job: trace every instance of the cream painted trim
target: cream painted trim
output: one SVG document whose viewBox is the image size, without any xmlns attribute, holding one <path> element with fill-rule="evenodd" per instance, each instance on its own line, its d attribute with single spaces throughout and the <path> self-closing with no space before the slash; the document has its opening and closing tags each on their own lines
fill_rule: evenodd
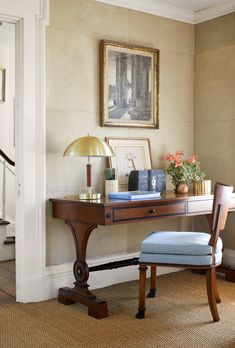
<svg viewBox="0 0 235 348">
<path fill-rule="evenodd" d="M 40 15 L 38 17 L 42 20 L 44 21 L 44 25 L 48 26 L 49 24 L 49 1 L 51 0 L 39 0 L 40 2 L 40 13 L 39 11 Z"/>
<path fill-rule="evenodd" d="M 227 14 L 231 13 L 235 11 L 235 0 L 233 0 L 225 4 L 219 6 L 215 6 L 204 10 L 195 12 L 195 24 L 196 24 L 210 20 Z"/>
<path fill-rule="evenodd" d="M 126 8 L 131 9 L 142 12 L 160 16 L 180 21 L 192 24 L 194 24 L 194 15 L 193 11 L 186 10 L 177 8 L 173 6 L 167 5 L 162 2 L 158 2 L 154 0 L 98 0 L 94 0 L 96 1 L 113 5 Z"/>
<path fill-rule="evenodd" d="M 36 102 L 36 159 L 36 192 L 37 214 L 37 243 L 38 247 L 37 252 L 37 272 L 38 276 L 44 276 L 46 265 L 46 138 L 46 98 L 45 93 L 46 89 L 45 82 L 46 79 L 45 74 L 45 49 L 46 45 L 45 40 L 45 28 L 49 23 L 49 0 L 40 0 L 40 12 L 38 16 L 36 16 Z"/>
<path fill-rule="evenodd" d="M 94 0 L 96 1 L 113 5 L 147 13 L 164 17 L 188 23 L 195 24 L 203 22 L 223 15 L 228 14 L 235 11 L 235 1 L 232 0 L 225 4 L 218 6 L 211 7 L 200 11 L 195 12 L 188 10 L 179 8 L 165 4 L 161 1 L 149 0 Z"/>
<path fill-rule="evenodd" d="M 25 293 L 27 297 L 27 301 L 34 302 L 46 300 L 57 297 L 58 295 L 58 289 L 62 287 L 73 287 L 74 280 L 73 271 L 73 263 L 61 264 L 63 265 L 49 266 L 46 268 L 46 272 L 42 278 L 31 278 L 28 283 Z M 88 282 L 90 286 L 90 289 L 96 289 L 128 281 L 137 280 L 139 277 L 138 266 L 130 266 L 128 267 L 110 270 L 91 272 Z M 94 260 L 88 260 L 88 265 L 93 266 L 114 261 L 126 259 L 134 257 L 138 257 L 139 253 L 131 253 L 127 254 L 122 254 L 112 255 Z M 183 269 L 181 268 L 158 267 L 158 275 L 179 271 Z M 34 291 L 31 291 L 33 287 Z"/>
<path fill-rule="evenodd" d="M 8 1 L 0 0 L 0 19 L 16 24 L 16 91 L 15 108 L 16 122 L 15 126 L 16 134 L 16 192 L 15 196 L 16 200 L 16 300 L 22 302 L 28 302 L 30 298 L 28 288 L 32 294 L 38 290 L 34 288 L 34 279 L 43 284 L 45 269 L 45 172 L 45 68 L 45 26 L 47 22 L 48 0 L 14 0 Z"/>
<path fill-rule="evenodd" d="M 20 301 L 22 294 L 23 284 L 24 280 L 23 279 L 24 257 L 22 257 L 25 250 L 24 239 L 24 233 L 25 229 L 24 220 L 24 207 L 22 199 L 22 195 L 24 192 L 24 188 L 22 191 L 21 186 L 23 181 L 23 177 L 22 173 L 24 169 L 23 165 L 21 164 L 24 157 L 23 150 L 22 142 L 20 138 L 23 131 L 23 124 L 19 121 L 23 118 L 24 110 L 23 92 L 24 90 L 23 77 L 24 73 L 23 68 L 25 59 L 23 54 L 24 46 L 23 19 L 19 19 L 21 20 L 16 21 L 16 34 L 15 38 L 16 52 L 16 67 L 15 69 L 16 73 L 15 96 L 15 145 L 16 143 L 15 152 L 15 162 L 16 164 L 15 169 L 16 203 L 16 218 L 15 225 L 16 223 L 15 238 L 16 243 L 15 246 L 16 272 L 16 300 Z M 32 94 L 25 92 L 28 96 Z"/>
</svg>

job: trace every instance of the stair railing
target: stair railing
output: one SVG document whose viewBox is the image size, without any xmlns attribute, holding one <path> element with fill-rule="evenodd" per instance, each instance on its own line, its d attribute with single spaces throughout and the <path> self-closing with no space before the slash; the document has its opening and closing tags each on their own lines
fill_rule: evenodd
<svg viewBox="0 0 235 348">
<path fill-rule="evenodd" d="M 6 220 L 6 169 L 14 175 L 15 175 L 14 171 L 5 163 L 7 163 L 12 166 L 15 166 L 15 162 L 13 161 L 0 149 L 0 155 L 3 159 L 0 158 L 0 162 L 3 166 L 2 185 L 2 218 L 0 218 L 1 225 L 2 224 L 6 223 L 7 225 L 8 223 Z"/>
</svg>

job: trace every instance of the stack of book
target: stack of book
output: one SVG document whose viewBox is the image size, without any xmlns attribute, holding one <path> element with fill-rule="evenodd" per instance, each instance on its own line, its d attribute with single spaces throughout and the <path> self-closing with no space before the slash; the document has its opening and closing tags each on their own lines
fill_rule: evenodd
<svg viewBox="0 0 235 348">
<path fill-rule="evenodd" d="M 111 199 L 132 200 L 136 200 L 149 199 L 161 198 L 161 192 L 145 191 L 126 191 L 128 192 L 123 192 L 111 193 L 107 196 Z"/>
<path fill-rule="evenodd" d="M 197 194 L 211 194 L 211 180 L 202 180 L 194 182 L 194 193 Z"/>
</svg>

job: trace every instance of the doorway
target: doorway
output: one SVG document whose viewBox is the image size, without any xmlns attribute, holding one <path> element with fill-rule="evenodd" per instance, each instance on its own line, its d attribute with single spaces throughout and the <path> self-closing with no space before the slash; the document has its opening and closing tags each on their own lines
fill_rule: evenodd
<svg viewBox="0 0 235 348">
<path fill-rule="evenodd" d="M 46 229 L 45 220 L 46 193 L 45 186 L 45 28 L 48 22 L 49 0 L 14 0 L 8 1 L 0 0 L 0 21 L 15 25 L 16 32 L 15 37 L 15 58 L 16 62 L 15 71 L 15 154 L 16 163 L 15 172 L 15 196 L 16 230 L 15 237 L 16 241 L 15 248 L 16 270 L 16 302 L 32 302 L 47 298 L 48 291 L 45 287 L 45 281 L 47 277 L 45 262 Z"/>
<path fill-rule="evenodd" d="M 16 295 L 15 265 L 15 229 L 16 203 L 15 167 L 15 65 L 16 29 L 14 23 L 5 22 L 0 19 L 0 305 L 15 302 Z"/>
</svg>

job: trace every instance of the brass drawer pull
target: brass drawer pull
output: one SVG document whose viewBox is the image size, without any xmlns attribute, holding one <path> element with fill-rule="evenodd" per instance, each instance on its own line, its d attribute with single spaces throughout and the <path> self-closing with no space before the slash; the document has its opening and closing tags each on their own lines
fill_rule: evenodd
<svg viewBox="0 0 235 348">
<path fill-rule="evenodd" d="M 156 209 L 154 208 L 152 209 L 150 209 L 149 212 L 151 214 L 156 213 Z"/>
</svg>

